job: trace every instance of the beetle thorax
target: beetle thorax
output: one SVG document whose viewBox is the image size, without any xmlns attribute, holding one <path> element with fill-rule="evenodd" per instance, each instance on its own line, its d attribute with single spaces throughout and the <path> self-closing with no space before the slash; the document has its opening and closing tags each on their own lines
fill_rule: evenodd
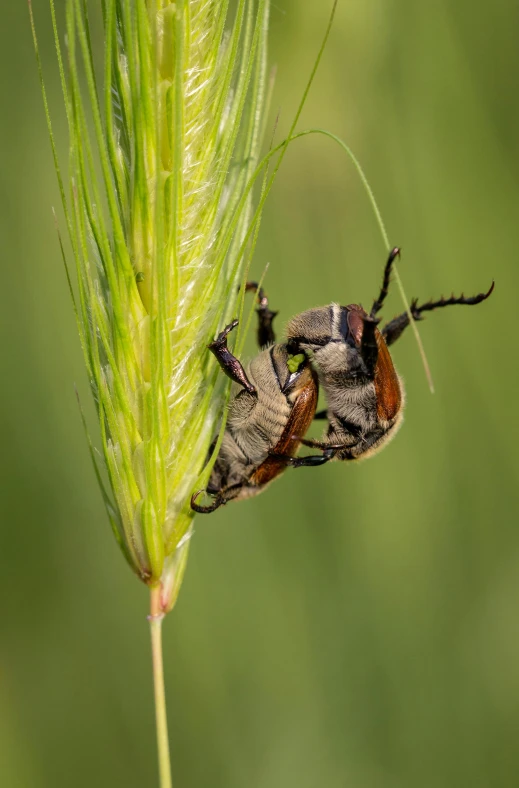
<svg viewBox="0 0 519 788">
<path fill-rule="evenodd" d="M 313 359 L 323 385 L 335 387 L 339 386 L 348 389 L 355 389 L 364 383 L 368 381 L 365 375 L 362 360 L 358 350 L 343 341 L 331 341 L 323 347 L 315 350 L 313 354 Z"/>
</svg>

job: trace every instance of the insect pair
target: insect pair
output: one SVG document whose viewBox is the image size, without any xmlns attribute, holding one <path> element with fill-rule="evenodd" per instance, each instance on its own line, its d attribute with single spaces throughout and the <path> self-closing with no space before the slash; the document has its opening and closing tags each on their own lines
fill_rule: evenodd
<svg viewBox="0 0 519 788">
<path fill-rule="evenodd" d="M 308 310 L 291 319 L 286 328 L 287 342 L 276 343 L 272 323 L 277 313 L 271 311 L 264 291 L 258 290 L 258 345 L 262 348 L 245 369 L 227 347 L 227 336 L 238 324 L 237 319 L 228 325 L 209 346 L 223 370 L 235 383 L 223 440 L 205 492 L 214 497 L 212 503 L 206 506 L 195 503 L 202 490 L 193 495 L 190 506 L 198 513 L 210 513 L 231 500 L 247 498 L 261 491 L 288 467 L 319 466 L 333 459 L 353 460 L 370 456 L 392 439 L 401 424 L 404 398 L 402 381 L 396 372 L 388 349 L 402 334 L 411 321 L 406 311 L 378 329 L 378 316 L 388 293 L 392 266 L 400 250 L 394 247 L 385 266 L 381 289 L 368 314 L 359 304 L 340 306 L 336 304 Z M 475 305 L 489 297 L 494 287 L 494 282 L 488 291 L 469 298 L 461 296 L 418 304 L 416 299 L 411 302 L 410 312 L 413 320 L 420 321 L 426 312 L 456 304 Z M 304 436 L 314 419 L 327 419 L 329 425 L 322 441 L 306 440 Z M 319 384 L 326 395 L 327 410 L 316 414 Z M 296 457 L 300 444 L 320 450 L 319 454 Z M 257 285 L 249 282 L 247 289 L 257 289 Z"/>
</svg>

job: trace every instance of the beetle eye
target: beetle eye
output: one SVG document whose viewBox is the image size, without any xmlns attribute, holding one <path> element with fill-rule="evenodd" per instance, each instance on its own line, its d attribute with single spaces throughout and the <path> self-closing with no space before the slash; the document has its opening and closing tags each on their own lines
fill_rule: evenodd
<svg viewBox="0 0 519 788">
<path fill-rule="evenodd" d="M 363 308 L 355 304 L 341 307 L 337 326 L 340 337 L 351 346 L 359 347 L 361 343 L 364 326 L 364 319 L 367 316 Z"/>
<path fill-rule="evenodd" d="M 364 323 L 363 314 L 357 309 L 348 311 L 347 320 L 350 336 L 353 340 L 356 346 L 360 346 L 364 327 Z"/>
</svg>

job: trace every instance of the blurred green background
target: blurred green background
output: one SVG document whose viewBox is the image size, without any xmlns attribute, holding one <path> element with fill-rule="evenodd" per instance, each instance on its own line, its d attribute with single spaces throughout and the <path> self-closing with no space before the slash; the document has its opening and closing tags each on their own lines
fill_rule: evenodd
<svg viewBox="0 0 519 788">
<path fill-rule="evenodd" d="M 420 327 L 437 388 L 431 397 L 412 334 L 406 335 L 392 354 L 407 387 L 406 423 L 395 441 L 379 456 L 357 467 L 339 465 L 289 472 L 264 495 L 198 519 L 186 578 L 177 608 L 165 623 L 166 675 L 175 786 L 223 788 L 436 788 L 519 785 L 519 580 L 516 297 L 519 289 L 518 186 L 519 171 L 517 2 L 340 0 L 334 30 L 299 126 L 323 126 L 346 139 L 361 160 L 377 196 L 392 242 L 404 248 L 400 268 L 409 296 L 480 292 L 496 279 L 496 292 L 487 304 L 431 315 Z M 50 209 L 59 203 L 32 50 L 26 2 L 3 0 L 0 33 L 0 185 L 2 377 L 0 408 L 2 447 L 0 557 L 0 786 L 7 788 L 151 787 L 157 785 L 146 592 L 129 572 L 114 543 L 92 472 L 74 394 L 74 381 L 87 402 L 88 388 Z M 363 189 L 344 153 L 330 141 L 316 136 L 293 144 L 268 203 L 255 262 L 255 274 L 270 260 L 267 288 L 281 321 L 298 311 L 334 300 L 369 302 L 376 292 L 386 254 Z M 271 62 L 279 66 L 272 111 L 281 110 L 278 138 L 287 130 L 326 26 L 330 3 L 277 0 L 272 11 Z M 33 0 L 61 151 L 66 140 L 45 0 Z M 402 310 L 394 292 L 385 316 Z"/>
</svg>

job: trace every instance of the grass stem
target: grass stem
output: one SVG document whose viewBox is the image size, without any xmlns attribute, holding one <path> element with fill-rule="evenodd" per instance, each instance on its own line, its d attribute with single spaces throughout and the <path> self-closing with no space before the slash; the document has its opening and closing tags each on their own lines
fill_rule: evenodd
<svg viewBox="0 0 519 788">
<path fill-rule="evenodd" d="M 164 615 L 161 603 L 161 586 L 158 585 L 150 589 L 150 613 L 149 617 L 151 638 L 154 687 L 159 774 L 159 782 L 160 788 L 172 788 L 172 784 L 169 745 L 163 664 L 162 645 L 162 623 Z"/>
</svg>

